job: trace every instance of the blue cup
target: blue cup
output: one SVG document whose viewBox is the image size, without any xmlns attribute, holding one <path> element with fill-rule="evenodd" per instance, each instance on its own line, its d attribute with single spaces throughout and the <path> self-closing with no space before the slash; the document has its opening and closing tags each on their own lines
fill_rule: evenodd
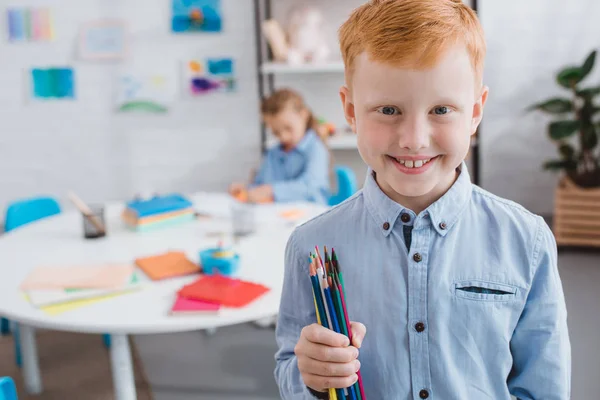
<svg viewBox="0 0 600 400">
<path fill-rule="evenodd" d="M 239 268 L 239 256 L 237 253 L 232 257 L 222 258 L 218 257 L 214 257 L 214 253 L 225 250 L 221 248 L 210 248 L 205 250 L 204 250 L 199 253 L 201 266 L 204 274 L 211 275 L 217 273 L 228 276 L 231 276 L 235 274 Z"/>
</svg>

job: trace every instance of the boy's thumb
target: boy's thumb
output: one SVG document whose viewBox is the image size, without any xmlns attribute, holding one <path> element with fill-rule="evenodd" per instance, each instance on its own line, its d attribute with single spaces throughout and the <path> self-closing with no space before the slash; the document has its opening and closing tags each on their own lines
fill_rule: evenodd
<svg viewBox="0 0 600 400">
<path fill-rule="evenodd" d="M 362 344 L 362 342 L 366 334 L 366 327 L 364 324 L 357 322 L 351 322 L 352 338 L 352 343 L 356 348 L 360 348 Z"/>
</svg>

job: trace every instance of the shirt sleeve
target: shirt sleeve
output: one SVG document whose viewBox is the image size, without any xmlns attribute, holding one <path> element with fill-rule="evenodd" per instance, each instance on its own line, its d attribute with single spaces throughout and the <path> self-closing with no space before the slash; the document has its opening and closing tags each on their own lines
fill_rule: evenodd
<svg viewBox="0 0 600 400">
<path fill-rule="evenodd" d="M 267 177 L 267 173 L 271 167 L 271 161 L 270 153 L 267 153 L 263 159 L 261 163 L 260 167 L 255 176 L 250 187 L 266 184 Z"/>
<path fill-rule="evenodd" d="M 534 273 L 531 286 L 524 309 L 512 337 L 511 350 L 513 357 L 513 368 L 508 378 L 508 385 L 511 394 L 521 400 L 567 400 L 571 398 L 571 356 L 570 341 L 567 326 L 567 313 L 562 286 L 557 267 L 557 249 L 555 239 L 547 224 L 539 216 L 537 237 L 532 259 Z"/>
<path fill-rule="evenodd" d="M 276 182 L 272 184 L 273 192 L 275 201 L 280 202 L 305 200 L 308 201 L 315 201 L 319 199 L 323 196 L 322 191 L 329 189 L 329 170 L 330 156 L 328 151 L 323 143 L 312 148 L 311 151 L 305 153 L 306 158 L 305 167 L 302 173 L 296 178 L 292 180 Z"/>
<path fill-rule="evenodd" d="M 275 355 L 276 364 L 275 371 L 275 378 L 279 387 L 281 398 L 286 400 L 291 399 L 312 399 L 317 398 L 305 385 L 301 377 L 298 367 L 294 349 L 300 337 L 301 330 L 306 326 L 316 322 L 316 316 L 311 283 L 308 271 L 308 262 L 309 252 L 303 253 L 298 249 L 294 232 L 287 243 L 285 254 L 285 271 L 284 282 L 276 331 L 276 339 L 278 346 L 278 350 Z"/>
</svg>

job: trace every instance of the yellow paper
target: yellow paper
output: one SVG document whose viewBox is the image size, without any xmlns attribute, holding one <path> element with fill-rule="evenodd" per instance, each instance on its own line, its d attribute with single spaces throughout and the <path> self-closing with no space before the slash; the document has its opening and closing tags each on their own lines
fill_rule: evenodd
<svg viewBox="0 0 600 400">
<path fill-rule="evenodd" d="M 87 299 L 78 300 L 70 302 L 46 306 L 38 308 L 47 314 L 52 316 L 57 315 L 86 306 L 90 305 L 125 294 L 129 293 L 136 290 L 141 289 L 139 287 L 126 291 L 124 291 Z M 28 296 L 23 292 L 23 296 L 29 301 Z"/>
</svg>

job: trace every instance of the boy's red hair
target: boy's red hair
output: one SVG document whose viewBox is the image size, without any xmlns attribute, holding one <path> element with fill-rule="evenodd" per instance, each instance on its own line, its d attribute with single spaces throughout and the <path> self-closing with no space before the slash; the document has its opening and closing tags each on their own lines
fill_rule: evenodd
<svg viewBox="0 0 600 400">
<path fill-rule="evenodd" d="M 474 11 L 460 0 L 372 0 L 353 11 L 350 17 L 339 29 L 339 40 L 347 77 L 352 74 L 355 58 L 365 51 L 371 60 L 405 67 L 428 68 L 434 66 L 443 52 L 453 45 L 461 43 L 465 45 L 470 56 L 475 74 L 479 82 L 481 81 L 486 47 L 483 30 Z"/>
</svg>

